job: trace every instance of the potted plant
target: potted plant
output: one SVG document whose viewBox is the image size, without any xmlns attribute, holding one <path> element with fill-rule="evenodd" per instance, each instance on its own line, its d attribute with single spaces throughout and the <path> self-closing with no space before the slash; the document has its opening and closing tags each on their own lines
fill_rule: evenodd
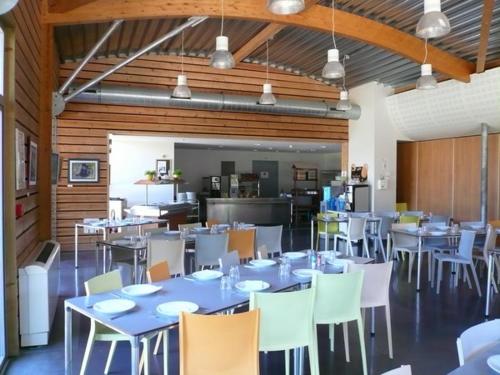
<svg viewBox="0 0 500 375">
<path fill-rule="evenodd" d="M 148 170 L 146 171 L 145 172 L 145 176 L 147 180 L 152 181 L 153 181 L 156 175 L 156 171 L 152 170 Z"/>
<path fill-rule="evenodd" d="M 173 178 L 176 179 L 180 179 L 182 177 L 182 173 L 181 169 L 175 169 L 173 172 Z"/>
</svg>

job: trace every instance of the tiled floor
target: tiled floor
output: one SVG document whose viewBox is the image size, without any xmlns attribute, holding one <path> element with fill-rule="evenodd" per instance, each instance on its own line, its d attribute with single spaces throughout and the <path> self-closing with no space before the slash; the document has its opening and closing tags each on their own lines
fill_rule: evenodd
<svg viewBox="0 0 500 375">
<path fill-rule="evenodd" d="M 484 298 L 478 298 L 477 294 L 461 282 L 457 289 L 451 287 L 449 272 L 442 286 L 441 295 L 437 296 L 426 280 L 427 275 L 425 262 L 423 266 L 423 280 L 421 293 L 415 293 L 415 271 L 412 284 L 407 284 L 407 263 L 396 262 L 390 290 L 394 347 L 394 360 L 389 359 L 384 315 L 381 311 L 376 318 L 376 334 L 373 338 L 367 331 L 365 338 L 367 353 L 369 374 L 377 374 L 404 364 L 411 364 L 415 375 L 431 375 L 444 374 L 458 366 L 455 341 L 457 336 L 466 328 L 483 321 Z M 62 269 L 62 293 L 49 346 L 30 349 L 24 349 L 18 358 L 11 359 L 6 374 L 48 374 L 55 375 L 64 373 L 64 356 L 63 299 L 75 295 L 75 282 L 81 292 L 82 282 L 95 274 L 92 254 L 83 254 L 81 260 L 82 267 L 76 273 L 73 267 L 73 258 L 68 254 L 63 254 Z M 336 329 L 334 353 L 329 352 L 327 328 L 322 326 L 319 331 L 320 362 L 321 374 L 361 374 L 359 347 L 354 323 L 350 328 L 350 345 L 351 363 L 345 362 L 342 332 L 340 326 Z M 74 315 L 74 373 L 78 373 L 86 341 L 88 329 L 88 320 Z M 284 374 L 284 359 L 282 351 L 261 356 L 261 374 Z M 130 351 L 127 343 L 119 343 L 111 370 L 113 374 L 130 374 L 129 355 Z M 92 357 L 88 374 L 102 374 L 109 345 L 97 342 Z M 284 248 L 303 249 L 308 247 L 309 233 L 306 229 L 284 234 Z M 178 374 L 178 353 L 177 334 L 173 333 L 170 340 L 171 361 L 169 370 L 171 374 Z M 161 374 L 162 355 L 153 357 L 152 374 Z M 496 298 L 492 306 L 492 317 L 496 317 L 500 309 L 500 298 Z M 484 290 L 485 280 L 481 279 L 481 284 Z"/>
</svg>

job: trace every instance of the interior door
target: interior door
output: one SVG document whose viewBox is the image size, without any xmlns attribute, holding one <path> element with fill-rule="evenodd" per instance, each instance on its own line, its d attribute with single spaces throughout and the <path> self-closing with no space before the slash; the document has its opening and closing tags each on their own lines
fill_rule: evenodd
<svg viewBox="0 0 500 375">
<path fill-rule="evenodd" d="M 252 172 L 260 176 L 260 197 L 279 197 L 279 166 L 278 161 L 268 161 L 252 160 Z"/>
</svg>

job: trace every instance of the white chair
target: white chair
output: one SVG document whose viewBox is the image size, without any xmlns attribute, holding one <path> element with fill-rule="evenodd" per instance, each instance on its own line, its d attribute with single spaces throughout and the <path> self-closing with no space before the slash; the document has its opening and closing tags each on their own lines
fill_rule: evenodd
<svg viewBox="0 0 500 375">
<path fill-rule="evenodd" d="M 428 249 L 434 252 L 452 252 L 456 251 L 457 247 L 456 240 L 454 239 L 442 238 L 425 238 L 423 245 Z M 440 222 L 433 222 L 423 223 L 422 227 L 430 231 L 435 230 L 439 231 L 439 228 L 442 227 L 447 226 L 446 221 Z"/>
<path fill-rule="evenodd" d="M 261 245 L 265 245 L 267 249 L 267 253 L 268 257 L 273 257 L 277 252 L 280 257 L 282 253 L 282 235 L 283 225 L 278 226 L 256 226 L 256 239 L 255 246 L 257 250 Z"/>
<path fill-rule="evenodd" d="M 496 319 L 473 326 L 464 331 L 457 340 L 457 348 L 460 367 L 462 366 L 467 362 L 473 359 L 477 353 L 481 352 L 481 350 L 490 345 L 499 341 L 500 339 L 500 319 Z"/>
<path fill-rule="evenodd" d="M 477 276 L 472 257 L 472 250 L 474 245 L 475 233 L 474 231 L 462 230 L 457 254 L 435 254 L 434 258 L 438 263 L 437 287 L 436 291 L 439 295 L 442 276 L 443 263 L 446 262 L 454 263 L 458 266 L 462 265 L 463 266 L 465 281 L 466 279 L 469 284 L 470 289 L 471 286 L 467 270 L 467 266 L 470 267 L 473 275 L 479 297 L 481 296 L 481 292 Z M 433 261 L 433 271 L 434 273 L 434 267 L 435 263 Z M 458 273 L 454 277 L 458 277 Z"/>
<path fill-rule="evenodd" d="M 393 356 L 392 333 L 390 308 L 389 291 L 393 262 L 391 261 L 386 263 L 370 264 L 354 264 L 349 265 L 349 271 L 351 272 L 364 271 L 364 276 L 361 300 L 361 307 L 363 310 L 363 316 L 364 318 L 366 309 L 372 308 L 372 312 L 371 316 L 372 320 L 372 333 L 374 333 L 375 313 L 375 307 L 384 307 L 385 311 L 387 330 L 389 356 L 392 360 Z"/>
<path fill-rule="evenodd" d="M 367 244 L 366 231 L 366 218 L 349 217 L 348 221 L 347 230 L 345 233 L 334 234 L 334 250 L 337 251 L 337 240 L 345 240 L 347 244 L 346 249 L 346 254 L 354 257 L 354 253 L 352 243 L 355 242 L 363 241 L 363 254 L 369 257 L 369 253 Z"/>
<path fill-rule="evenodd" d="M 380 375 L 412 375 L 411 366 L 409 365 L 404 365 L 399 368 L 391 370 Z"/>
<path fill-rule="evenodd" d="M 380 220 L 374 224 L 378 225 L 377 226 L 375 233 L 367 232 L 366 236 L 368 240 L 372 240 L 374 244 L 374 253 L 378 252 L 379 246 L 382 253 L 384 261 L 385 262 L 387 261 L 387 257 L 383 243 L 383 239 L 386 238 L 390 228 L 394 220 L 394 216 L 380 216 Z"/>
<path fill-rule="evenodd" d="M 167 261 L 169 266 L 170 275 L 185 275 L 185 269 L 184 261 L 185 257 L 185 240 L 171 240 L 159 238 L 150 238 L 148 242 L 147 263 L 147 267 L 148 269 L 154 265 L 163 261 Z"/>
<path fill-rule="evenodd" d="M 195 269 L 203 268 L 207 266 L 210 267 L 217 265 L 221 257 L 228 252 L 228 233 L 223 233 L 221 234 L 199 234 L 196 236 L 195 251 Z"/>
</svg>

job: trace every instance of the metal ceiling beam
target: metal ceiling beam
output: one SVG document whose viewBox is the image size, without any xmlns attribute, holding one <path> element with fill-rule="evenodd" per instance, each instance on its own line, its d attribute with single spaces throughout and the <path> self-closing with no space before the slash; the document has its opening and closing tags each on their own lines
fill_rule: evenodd
<svg viewBox="0 0 500 375">
<path fill-rule="evenodd" d="M 183 18 L 194 15 L 220 17 L 220 4 L 218 0 L 200 0 L 189 3 L 171 0 L 143 0 L 139 2 L 118 0 L 95 0 L 93 2 L 62 14 L 54 13 L 48 13 L 42 17 L 43 22 L 57 25 L 82 23 L 103 22 L 118 18 L 128 19 Z M 382 23 L 350 13 L 336 9 L 336 33 L 341 36 L 379 47 L 421 64 L 424 56 L 424 41 L 412 35 Z M 329 33 L 331 32 L 331 8 L 315 4 L 305 11 L 295 15 L 281 16 L 273 14 L 267 10 L 265 0 L 234 0 L 225 5 L 225 17 L 271 23 L 277 23 Z M 455 79 L 465 82 L 470 82 L 470 74 L 475 73 L 475 65 L 469 62 L 433 46 L 429 46 L 428 62 L 432 64 L 435 70 Z"/>
<path fill-rule="evenodd" d="M 486 58 L 488 47 L 488 43 L 491 23 L 495 1 L 496 0 L 484 0 L 483 5 L 482 21 L 481 26 L 480 41 L 476 63 L 476 73 L 480 73 L 484 72 L 485 68 Z"/>
</svg>

